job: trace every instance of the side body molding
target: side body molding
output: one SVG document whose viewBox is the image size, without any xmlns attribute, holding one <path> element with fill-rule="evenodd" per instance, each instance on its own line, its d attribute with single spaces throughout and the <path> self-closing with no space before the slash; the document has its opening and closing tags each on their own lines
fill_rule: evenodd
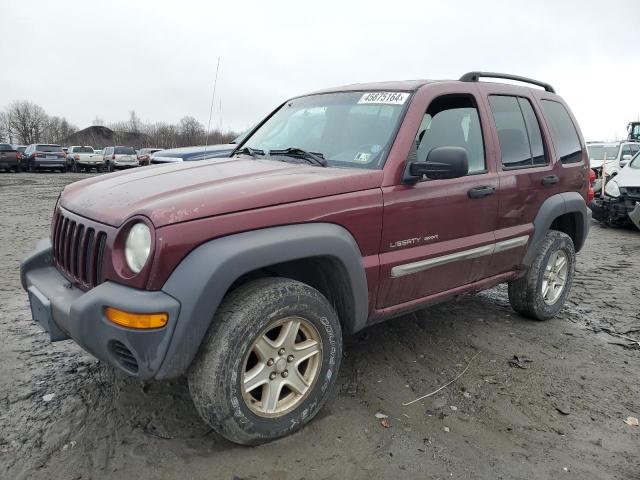
<svg viewBox="0 0 640 480">
<path fill-rule="evenodd" d="M 351 234 L 344 228 L 334 224 L 324 223 L 310 223 L 269 228 L 231 235 L 212 240 L 194 249 L 177 267 L 161 289 L 181 302 L 180 313 L 172 339 L 161 367 L 156 376 L 157 379 L 171 378 L 184 374 L 193 360 L 210 325 L 213 317 L 225 293 L 237 278 L 254 270 L 283 262 L 312 257 L 330 257 L 340 262 L 347 272 L 354 301 L 353 319 L 341 319 L 347 332 L 357 331 L 365 326 L 368 315 L 368 288 L 360 250 Z"/>
<path fill-rule="evenodd" d="M 523 263 L 526 267 L 530 266 L 538 250 L 539 245 L 546 235 L 554 220 L 560 216 L 567 213 L 578 213 L 579 219 L 576 223 L 576 235 L 575 248 L 576 252 L 580 250 L 584 244 L 588 233 L 591 221 L 591 211 L 587 206 L 583 197 L 577 192 L 564 192 L 552 196 L 546 199 L 541 206 L 534 220 L 534 233 L 528 247 Z"/>
</svg>

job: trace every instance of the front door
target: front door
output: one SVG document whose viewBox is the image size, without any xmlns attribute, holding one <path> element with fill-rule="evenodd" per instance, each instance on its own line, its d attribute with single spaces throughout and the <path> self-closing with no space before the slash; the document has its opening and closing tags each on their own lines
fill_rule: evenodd
<svg viewBox="0 0 640 480">
<path fill-rule="evenodd" d="M 462 178 L 438 180 L 425 179 L 413 185 L 397 185 L 383 188 L 384 212 L 381 253 L 381 285 L 377 302 L 378 309 L 394 306 L 454 289 L 484 277 L 495 243 L 494 231 L 497 218 L 497 175 L 486 146 L 489 130 L 485 124 L 489 120 L 476 107 L 479 103 L 474 86 L 470 85 L 468 92 L 440 96 L 426 100 L 424 117 L 415 138 L 415 145 L 410 157 L 423 162 L 431 149 L 442 146 L 465 147 L 469 162 L 469 174 Z"/>
</svg>

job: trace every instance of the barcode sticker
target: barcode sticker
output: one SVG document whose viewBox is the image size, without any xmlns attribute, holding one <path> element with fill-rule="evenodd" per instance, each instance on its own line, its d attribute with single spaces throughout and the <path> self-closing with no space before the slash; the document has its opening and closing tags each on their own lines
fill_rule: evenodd
<svg viewBox="0 0 640 480">
<path fill-rule="evenodd" d="M 400 105 L 404 104 L 408 97 L 409 97 L 409 93 L 405 92 L 370 92 L 362 95 L 357 104 L 385 104 Z"/>
</svg>

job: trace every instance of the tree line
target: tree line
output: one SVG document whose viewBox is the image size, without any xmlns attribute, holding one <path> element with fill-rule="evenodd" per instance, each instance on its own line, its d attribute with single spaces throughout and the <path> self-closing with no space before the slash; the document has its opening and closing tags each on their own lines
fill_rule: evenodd
<svg viewBox="0 0 640 480">
<path fill-rule="evenodd" d="M 0 141 L 15 144 L 28 144 L 40 142 L 48 142 L 57 143 L 77 131 L 77 127 L 68 122 L 66 118 L 48 115 L 42 107 L 32 102 L 25 100 L 12 102 L 5 110 L 0 112 Z"/>
<path fill-rule="evenodd" d="M 14 144 L 51 143 L 66 145 L 70 143 L 103 147 L 109 145 L 121 145 L 139 148 L 146 147 L 169 148 L 208 144 L 230 143 L 238 134 L 234 132 L 215 129 L 208 131 L 194 116 L 185 116 L 177 124 L 166 122 L 143 122 L 133 110 L 129 112 L 129 120 L 105 124 L 98 116 L 93 122 L 95 127 L 106 127 L 110 130 L 91 128 L 80 131 L 64 117 L 49 116 L 41 106 L 26 100 L 20 100 L 12 103 L 0 112 L 0 141 Z"/>
</svg>

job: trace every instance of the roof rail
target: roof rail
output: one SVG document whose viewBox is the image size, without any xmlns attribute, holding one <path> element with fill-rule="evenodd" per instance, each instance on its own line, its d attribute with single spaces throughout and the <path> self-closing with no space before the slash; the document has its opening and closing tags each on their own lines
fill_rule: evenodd
<svg viewBox="0 0 640 480">
<path fill-rule="evenodd" d="M 552 93 L 556 93 L 554 88 L 550 84 L 525 77 L 514 75 L 501 73 L 491 72 L 472 71 L 461 76 L 459 80 L 465 82 L 478 82 L 481 77 L 512 80 L 535 85 L 544 88 L 545 91 Z"/>
</svg>

